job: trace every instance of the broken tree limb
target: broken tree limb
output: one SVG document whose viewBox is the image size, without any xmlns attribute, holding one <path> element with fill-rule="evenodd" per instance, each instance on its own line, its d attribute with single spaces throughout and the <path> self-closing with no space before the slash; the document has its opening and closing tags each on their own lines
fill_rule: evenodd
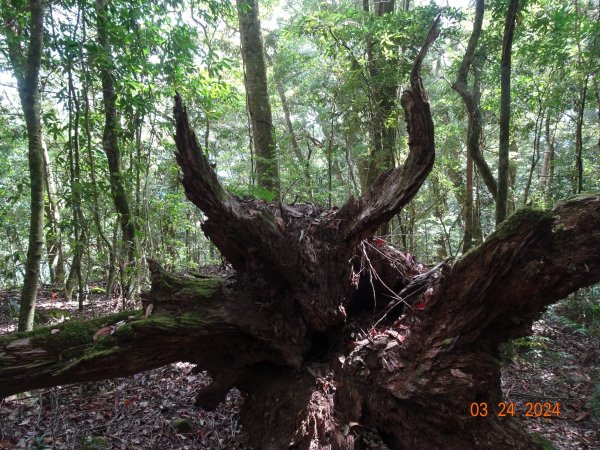
<svg viewBox="0 0 600 450">
<path fill-rule="evenodd" d="M 173 275 L 166 272 L 156 263 L 150 262 L 153 277 L 152 292 L 144 294 L 144 311 L 152 303 L 152 314 L 144 318 L 139 312 L 129 311 L 89 321 L 75 321 L 0 338 L 0 397 L 36 388 L 129 375 L 177 361 L 192 362 L 214 374 L 243 372 L 246 367 L 263 361 L 297 368 L 307 347 L 306 342 L 294 339 L 280 330 L 274 331 L 277 321 L 260 312 L 247 292 L 238 292 L 227 286 L 226 280 L 219 277 L 199 278 Z"/>
<path fill-rule="evenodd" d="M 357 343 L 353 351 L 345 355 L 337 372 L 340 383 L 339 398 L 369 399 L 360 414 L 361 420 L 387 432 L 391 448 L 474 448 L 495 449 L 505 446 L 517 449 L 537 448 L 515 419 L 498 416 L 494 409 L 502 400 L 498 346 L 509 339 L 529 334 L 533 320 L 537 319 L 545 307 L 577 289 L 600 282 L 600 194 L 588 194 L 569 199 L 551 211 L 520 210 L 482 245 L 467 254 L 433 285 L 433 291 L 423 311 L 413 311 L 415 317 L 410 326 L 405 325 L 379 330 Z M 490 405 L 490 417 L 472 417 L 467 410 L 472 402 Z"/>
<path fill-rule="evenodd" d="M 176 160 L 182 171 L 182 182 L 187 198 L 205 213 L 208 219 L 202 226 L 203 230 L 233 266 L 239 271 L 260 269 L 266 266 L 270 266 L 265 272 L 269 272 L 271 267 L 280 267 L 279 260 L 284 246 L 281 232 L 272 213 L 264 202 L 245 202 L 224 190 L 203 152 L 194 132 L 190 126 L 186 109 L 178 93 L 175 97 L 174 115 L 176 124 L 175 142 L 177 147 Z M 255 245 L 248 245 L 251 241 Z"/>
<path fill-rule="evenodd" d="M 532 322 L 538 318 L 545 306 L 565 297 L 576 289 L 590 285 L 600 280 L 600 197 L 597 193 L 578 196 L 561 203 L 551 211 L 542 211 L 523 209 L 511 216 L 507 224 L 490 236 L 486 242 L 457 262 L 439 287 L 440 292 L 431 303 L 431 324 L 443 317 L 454 317 L 453 321 L 444 331 L 431 329 L 429 340 L 452 338 L 456 340 L 453 346 L 466 345 L 482 340 L 489 341 L 489 346 L 495 346 L 509 338 L 515 338 L 529 333 Z"/>
</svg>

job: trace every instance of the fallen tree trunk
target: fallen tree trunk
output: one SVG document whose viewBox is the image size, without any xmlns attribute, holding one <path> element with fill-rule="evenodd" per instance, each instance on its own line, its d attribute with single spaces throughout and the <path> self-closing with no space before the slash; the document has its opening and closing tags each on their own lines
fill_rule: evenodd
<svg viewBox="0 0 600 450">
<path fill-rule="evenodd" d="M 501 400 L 498 345 L 511 338 L 526 335 L 545 307 L 577 289 L 600 281 L 600 195 L 592 194 L 572 198 L 549 212 L 523 210 L 514 215 L 482 245 L 465 255 L 451 267 L 447 262 L 428 269 L 411 255 L 369 235 L 404 206 L 415 195 L 431 169 L 435 152 L 432 117 L 419 77 L 420 64 L 438 29 L 435 23 L 411 74 L 411 89 L 402 95 L 410 136 L 410 153 L 404 166 L 385 172 L 360 199 L 352 199 L 340 209 L 325 210 L 313 204 L 291 206 L 240 199 L 224 191 L 202 153 L 179 96 L 175 104 L 177 156 L 187 197 L 207 214 L 203 229 L 237 270 L 233 278 L 171 275 L 151 261 L 152 289 L 143 296 L 143 313 L 119 315 L 88 322 L 75 322 L 0 339 L 0 396 L 34 388 L 126 375 L 175 361 L 188 361 L 211 373 L 215 382 L 198 393 L 197 405 L 213 409 L 233 385 L 244 393 L 242 419 L 251 444 L 260 449 L 307 448 L 358 449 L 363 427 L 376 428 L 392 449 L 536 447 L 516 420 L 491 413 L 486 417 L 470 417 L 469 406 L 473 402 L 495 405 Z"/>
</svg>

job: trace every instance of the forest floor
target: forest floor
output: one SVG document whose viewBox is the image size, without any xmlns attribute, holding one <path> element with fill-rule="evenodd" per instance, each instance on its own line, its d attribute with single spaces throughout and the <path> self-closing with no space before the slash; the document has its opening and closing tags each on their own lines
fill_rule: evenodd
<svg viewBox="0 0 600 450">
<path fill-rule="evenodd" d="M 178 363 L 125 378 L 33 391 L 3 399 L 0 403 L 0 450 L 27 449 L 104 450 L 123 449 L 245 449 L 239 417 L 239 411 L 242 400 L 239 392 L 232 390 L 225 401 L 214 412 L 206 412 L 193 406 L 196 392 L 211 381 L 206 373 L 194 373 L 192 364 Z M 522 416 L 527 428 L 551 442 L 556 449 L 600 449 L 600 334 L 566 319 L 564 303 L 551 308 L 534 326 L 534 336 L 516 341 L 507 352 L 509 361 L 503 371 L 502 386 L 507 404 L 513 403 L 516 416 Z M 40 315 L 49 323 L 62 320 L 60 311 L 67 311 L 69 317 L 93 318 L 116 312 L 120 306 L 117 301 L 102 300 L 102 295 L 93 295 L 93 306 L 88 306 L 80 313 L 75 302 L 63 302 L 53 299 L 50 292 L 43 292 L 38 304 Z M 0 335 L 14 331 L 16 322 L 7 307 L 0 309 Z M 527 408 L 534 415 L 544 411 L 544 402 L 559 406 L 561 415 L 548 417 L 526 417 Z M 385 448 L 375 436 L 368 435 L 365 439 L 365 447 L 373 449 Z M 0 292 L 0 305 L 8 305 L 8 299 L 16 299 L 16 292 Z M 535 410 L 535 403 L 540 403 L 542 408 Z"/>
</svg>

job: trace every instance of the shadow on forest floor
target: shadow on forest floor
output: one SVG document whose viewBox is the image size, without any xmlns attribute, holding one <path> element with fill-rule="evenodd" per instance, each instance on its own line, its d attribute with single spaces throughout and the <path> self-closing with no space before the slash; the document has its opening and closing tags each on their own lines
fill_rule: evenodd
<svg viewBox="0 0 600 450">
<path fill-rule="evenodd" d="M 516 413 L 522 416 L 528 430 L 541 435 L 550 441 L 556 449 L 600 449 L 600 330 L 597 324 L 587 327 L 568 318 L 574 312 L 569 310 L 571 301 L 567 300 L 550 307 L 538 321 L 534 323 L 532 336 L 513 341 L 512 353 L 509 349 L 510 362 L 502 370 L 502 387 L 505 402 L 514 404 Z M 549 418 L 536 416 L 545 411 L 543 403 L 559 404 L 560 415 Z M 524 414 L 530 410 L 530 417 Z"/>
<path fill-rule="evenodd" d="M 100 449 L 243 449 L 244 445 L 238 416 L 242 399 L 238 391 L 232 390 L 225 401 L 212 413 L 193 407 L 196 392 L 211 381 L 205 373 L 195 374 L 190 364 L 177 363 L 130 377 L 33 391 L 0 401 L 0 449 Z M 535 403 L 560 403 L 560 417 L 523 417 L 528 429 L 546 438 L 558 449 L 600 449 L 600 328 L 587 328 L 570 319 L 565 302 L 550 308 L 534 326 L 534 335 L 516 341 L 503 352 L 508 361 L 502 374 L 502 387 L 506 403 L 514 403 L 515 415 L 524 416 L 530 402 L 533 416 Z M 106 300 L 100 295 L 92 295 L 93 306 L 87 306 L 81 314 L 76 303 L 53 300 L 50 292 L 42 292 L 39 301 L 39 311 L 47 324 L 73 317 L 93 318 L 115 312 L 119 307 L 118 301 Z M 16 322 L 7 307 L 0 310 L 0 335 L 14 331 Z M 382 449 L 375 436 L 366 436 L 366 448 Z M 15 292 L 0 292 L 0 304 L 8 305 L 7 298 L 15 299 Z"/>
</svg>

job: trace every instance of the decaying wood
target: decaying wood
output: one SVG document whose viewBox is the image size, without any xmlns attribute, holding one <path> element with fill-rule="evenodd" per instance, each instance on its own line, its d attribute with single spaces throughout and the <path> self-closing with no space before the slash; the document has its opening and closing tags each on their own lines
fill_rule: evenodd
<svg viewBox="0 0 600 450">
<path fill-rule="evenodd" d="M 310 440 L 338 442 L 331 448 L 352 448 L 353 440 L 342 432 L 351 423 L 374 426 L 384 432 L 394 448 L 433 448 L 444 444 L 492 448 L 500 442 L 514 442 L 514 448 L 532 447 L 515 422 L 503 419 L 489 432 L 491 418 L 485 421 L 467 416 L 466 409 L 471 401 L 500 401 L 497 345 L 506 339 L 528 333 L 530 325 L 544 307 L 580 287 L 600 281 L 600 195 L 592 194 L 571 198 L 548 213 L 528 210 L 518 212 L 480 247 L 466 255 L 437 279 L 424 309 L 411 311 L 411 320 L 361 334 L 360 329 L 369 329 L 359 309 L 333 339 L 321 340 L 323 355 L 310 348 L 308 333 L 302 346 L 280 340 L 273 324 L 277 316 L 264 301 L 264 291 L 238 290 L 238 280 L 173 276 L 152 262 L 153 284 L 143 303 L 155 305 L 150 317 L 117 317 L 88 322 L 82 336 L 63 325 L 33 335 L 4 337 L 0 343 L 0 395 L 4 396 L 27 389 L 130 374 L 177 360 L 191 361 L 215 374 L 216 385 L 199 395 L 198 402 L 205 407 L 214 407 L 232 385 L 242 388 L 250 400 L 244 412 L 255 446 L 268 449 L 271 439 L 275 448 L 293 435 L 298 442 L 312 433 Z M 93 340 L 97 331 L 125 320 L 115 333 Z M 285 421 L 293 408 L 303 412 L 302 419 Z M 422 270 L 412 266 L 410 278 L 419 277 Z M 268 429 L 266 417 L 271 417 L 279 426 Z M 444 429 L 443 433 L 430 433 L 431 427 Z M 306 436 L 296 427 L 305 422 Z M 375 250 L 369 256 L 374 262 L 378 254 Z M 369 284 L 358 288 L 368 292 Z"/>
<path fill-rule="evenodd" d="M 229 278 L 171 275 L 151 261 L 152 289 L 143 295 L 143 311 L 85 322 L 64 325 L 0 339 L 0 397 L 38 387 L 126 375 L 175 361 L 188 361 L 211 373 L 215 382 L 197 394 L 197 405 L 214 409 L 231 387 L 238 386 L 245 398 L 241 416 L 251 444 L 260 449 L 308 448 L 359 449 L 361 431 L 366 427 L 376 428 L 393 449 L 470 448 L 535 448 L 517 421 L 491 416 L 485 419 L 468 416 L 469 403 L 500 401 L 498 345 L 508 339 L 526 334 L 545 306 L 580 288 L 600 281 L 600 194 L 575 196 L 548 212 L 522 210 L 511 217 L 483 244 L 458 260 L 427 269 L 413 256 L 368 235 L 401 208 L 417 192 L 432 166 L 434 154 L 433 127 L 429 106 L 417 74 L 428 43 L 412 70 L 411 90 L 403 95 L 410 135 L 410 153 L 404 166 L 384 174 L 370 191 L 339 209 L 326 210 L 314 204 L 291 205 L 243 200 L 225 191 L 207 162 L 189 124 L 180 96 L 175 104 L 177 155 L 187 196 L 208 216 L 202 229 L 232 263 L 237 273 Z M 434 25 L 427 41 L 432 41 L 437 31 Z M 379 198 L 373 189 L 384 189 Z"/>
</svg>

